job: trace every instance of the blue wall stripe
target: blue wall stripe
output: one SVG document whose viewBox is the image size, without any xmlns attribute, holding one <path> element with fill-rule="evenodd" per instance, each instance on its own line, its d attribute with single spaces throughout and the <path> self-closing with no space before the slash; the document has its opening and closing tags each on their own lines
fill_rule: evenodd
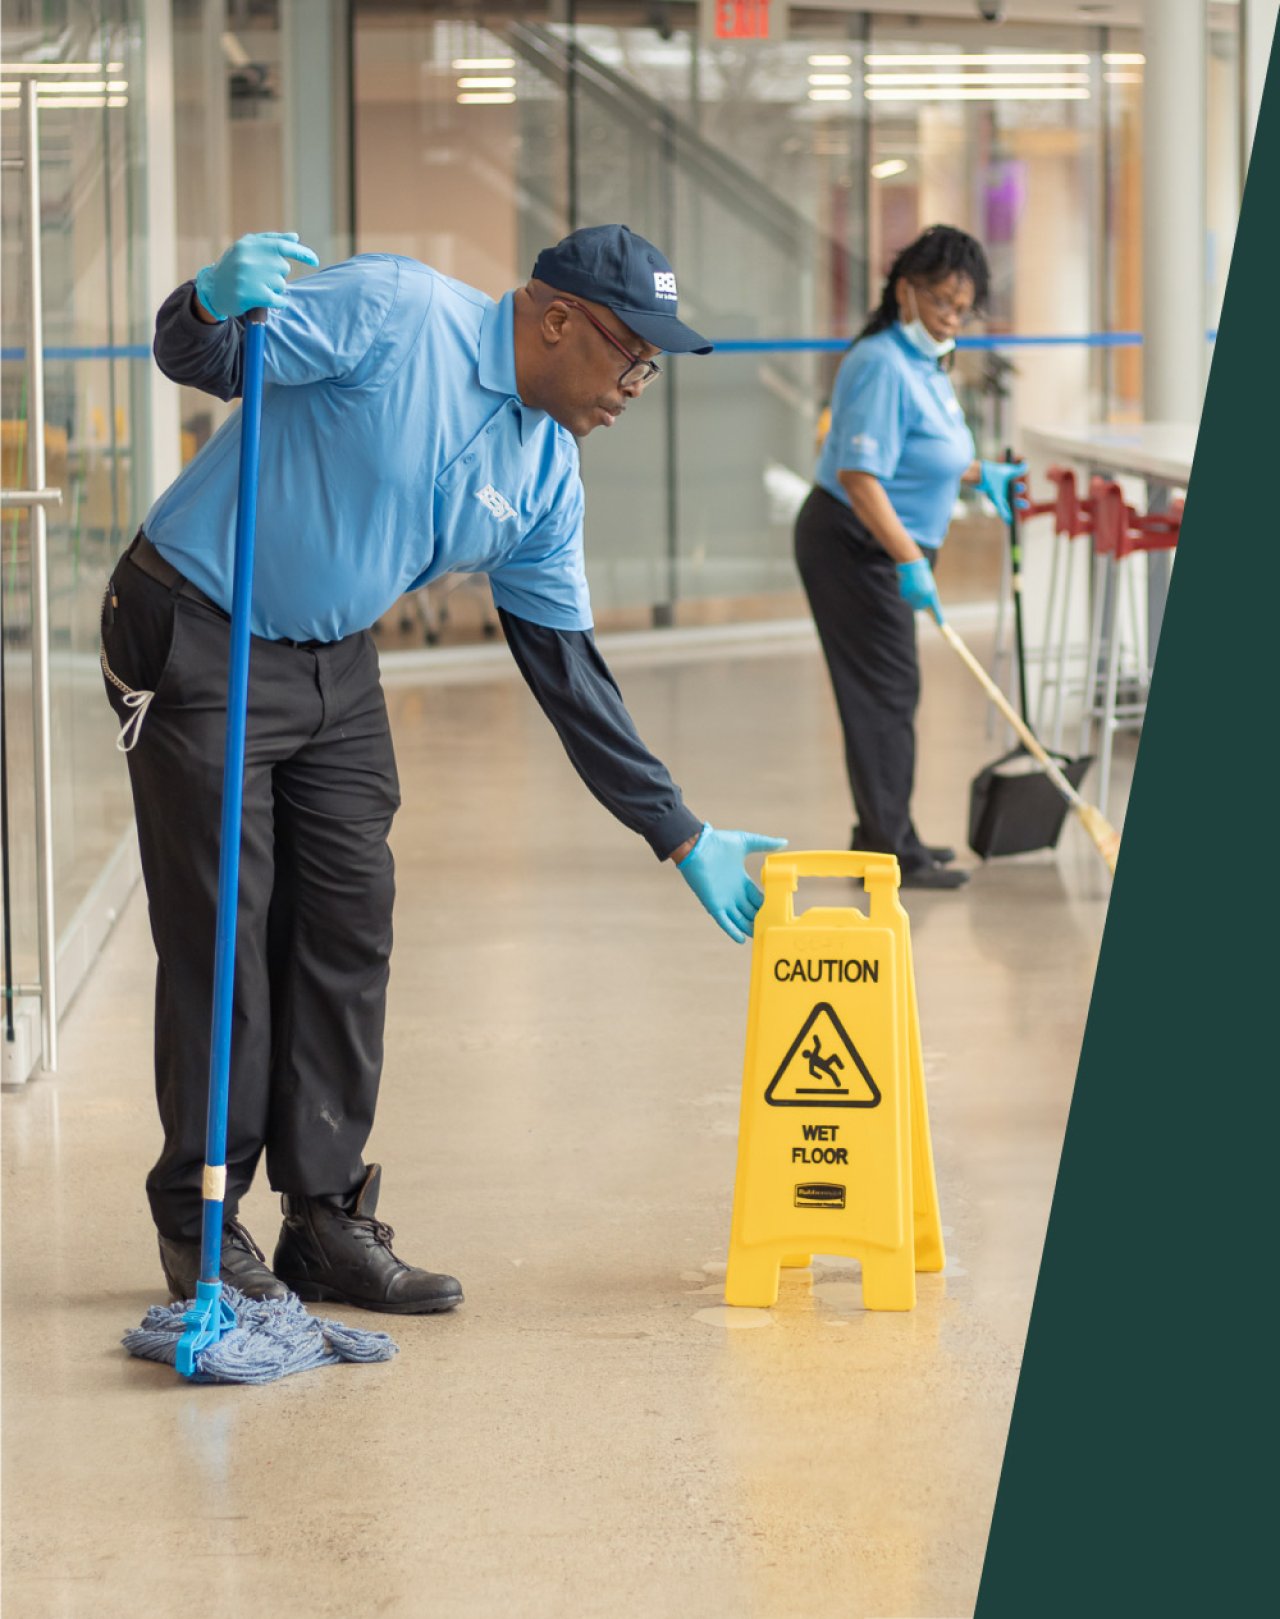
<svg viewBox="0 0 1280 1619">
<path fill-rule="evenodd" d="M 62 361 L 116 359 L 150 359 L 152 350 L 146 345 L 49 346 L 44 349 L 45 362 Z M 25 361 L 26 355 L 25 347 L 7 347 L 0 350 L 0 360 L 7 362 Z"/>
<path fill-rule="evenodd" d="M 977 351 L 1022 348 L 1078 346 L 1093 348 L 1141 347 L 1143 340 L 1141 332 L 1120 332 L 1030 335 L 994 334 L 963 336 L 957 340 L 957 348 Z M 718 339 L 714 345 L 717 353 L 814 352 L 841 352 L 853 340 L 849 337 L 830 338 L 783 338 L 750 340 Z M 52 346 L 45 349 L 46 361 L 121 359 L 151 359 L 151 347 L 139 344 L 112 346 Z M 0 359 L 6 362 L 25 361 L 25 347 L 0 348 Z M 1216 339 L 1217 331 L 1213 329 L 1205 334 L 1210 341 Z"/>
<path fill-rule="evenodd" d="M 1113 332 L 1115 333 L 1063 334 L 1028 336 L 1005 334 L 962 336 L 957 341 L 957 349 L 992 350 L 1011 348 L 1079 346 L 1097 348 L 1133 347 L 1142 345 L 1142 334 L 1137 332 Z M 716 340 L 715 351 L 722 354 L 778 351 L 795 352 L 841 352 L 849 346 L 852 337 L 746 340 Z"/>
</svg>

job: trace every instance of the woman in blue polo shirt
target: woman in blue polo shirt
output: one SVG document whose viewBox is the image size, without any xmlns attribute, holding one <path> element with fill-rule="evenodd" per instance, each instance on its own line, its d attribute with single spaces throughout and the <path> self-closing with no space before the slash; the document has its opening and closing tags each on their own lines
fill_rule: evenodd
<svg viewBox="0 0 1280 1619">
<path fill-rule="evenodd" d="M 848 773 L 857 816 L 851 848 L 893 852 L 899 859 L 904 887 L 959 888 L 968 876 L 952 866 L 954 850 L 924 845 L 911 819 L 919 677 L 913 613 L 926 608 L 941 622 L 942 614 L 932 572 L 961 482 L 978 486 L 1008 520 L 1008 487 L 1026 466 L 976 460 L 972 436 L 942 360 L 954 348 L 956 333 L 986 299 L 990 275 L 985 255 L 977 240 L 953 227 L 932 226 L 898 255 L 887 276 L 880 302 L 841 363 L 833 394 L 830 429 L 822 449 L 813 488 L 796 519 L 795 554 L 830 672 L 844 733 Z"/>
</svg>

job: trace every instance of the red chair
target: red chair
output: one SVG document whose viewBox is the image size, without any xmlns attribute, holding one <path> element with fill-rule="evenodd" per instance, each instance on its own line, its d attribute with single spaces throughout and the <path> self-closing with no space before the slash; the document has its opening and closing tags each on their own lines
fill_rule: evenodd
<svg viewBox="0 0 1280 1619">
<path fill-rule="evenodd" d="M 1063 723 L 1063 696 L 1066 684 L 1066 665 L 1069 649 L 1068 635 L 1075 553 L 1072 542 L 1092 532 L 1091 501 L 1079 497 L 1073 468 L 1054 465 L 1045 473 L 1053 488 L 1053 498 L 1038 502 L 1027 500 L 1020 508 L 1024 517 L 1053 516 L 1053 540 L 1043 637 L 1037 656 L 1041 668 L 1036 717 L 1037 729 L 1044 733 L 1050 689 L 1054 691 L 1053 747 L 1061 750 Z"/>
<path fill-rule="evenodd" d="M 1115 731 L 1124 723 L 1142 722 L 1156 648 L 1148 646 L 1143 656 L 1140 630 L 1135 623 L 1133 640 L 1140 664 L 1134 697 L 1122 704 L 1118 700 L 1122 636 L 1120 621 L 1120 595 L 1124 577 L 1122 566 L 1131 556 L 1176 550 L 1184 506 L 1180 499 L 1165 512 L 1140 514 L 1127 504 L 1119 483 L 1096 476 L 1091 483 L 1091 496 L 1094 567 L 1093 600 L 1080 749 L 1088 752 L 1094 718 L 1101 720 L 1098 752 L 1101 760 L 1100 805 L 1106 813 Z M 1099 702 L 1098 683 L 1102 676 L 1102 696 Z"/>
</svg>

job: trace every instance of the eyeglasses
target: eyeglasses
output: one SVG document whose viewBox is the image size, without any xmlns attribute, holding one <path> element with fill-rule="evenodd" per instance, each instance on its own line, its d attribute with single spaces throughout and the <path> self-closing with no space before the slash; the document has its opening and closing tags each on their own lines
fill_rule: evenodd
<svg viewBox="0 0 1280 1619">
<path fill-rule="evenodd" d="M 656 361 L 639 358 L 614 337 L 582 304 L 563 298 L 564 306 L 580 311 L 589 321 L 629 363 L 620 376 L 618 386 L 622 388 L 638 385 L 645 386 L 661 373 L 661 367 Z"/>
<path fill-rule="evenodd" d="M 913 289 L 931 305 L 941 316 L 954 318 L 961 327 L 965 326 L 974 319 L 976 312 L 972 304 L 963 304 L 939 297 L 927 284 L 911 282 Z"/>
</svg>

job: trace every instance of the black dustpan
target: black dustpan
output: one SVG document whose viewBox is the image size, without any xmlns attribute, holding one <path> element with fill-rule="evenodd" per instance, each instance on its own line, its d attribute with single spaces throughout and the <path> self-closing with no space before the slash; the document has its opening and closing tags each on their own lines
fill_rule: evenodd
<svg viewBox="0 0 1280 1619">
<path fill-rule="evenodd" d="M 971 782 L 968 842 L 972 851 L 983 859 L 1055 848 L 1070 806 L 1028 752 L 1019 746 L 984 768 Z M 1091 755 L 1076 758 L 1050 753 L 1071 785 L 1078 790 L 1093 760 Z"/>
<path fill-rule="evenodd" d="M 983 859 L 1056 848 L 1069 805 L 1025 748 L 1021 745 L 984 767 L 971 783 L 968 842 L 973 852 Z M 1016 656 L 1021 714 L 1026 723 L 1028 714 L 1021 593 L 1021 552 L 1016 505 L 1013 501 L 1009 532 L 1012 569 Z M 1061 754 L 1050 754 L 1072 786 L 1078 790 L 1094 760 L 1087 755 L 1073 759 Z"/>
</svg>

